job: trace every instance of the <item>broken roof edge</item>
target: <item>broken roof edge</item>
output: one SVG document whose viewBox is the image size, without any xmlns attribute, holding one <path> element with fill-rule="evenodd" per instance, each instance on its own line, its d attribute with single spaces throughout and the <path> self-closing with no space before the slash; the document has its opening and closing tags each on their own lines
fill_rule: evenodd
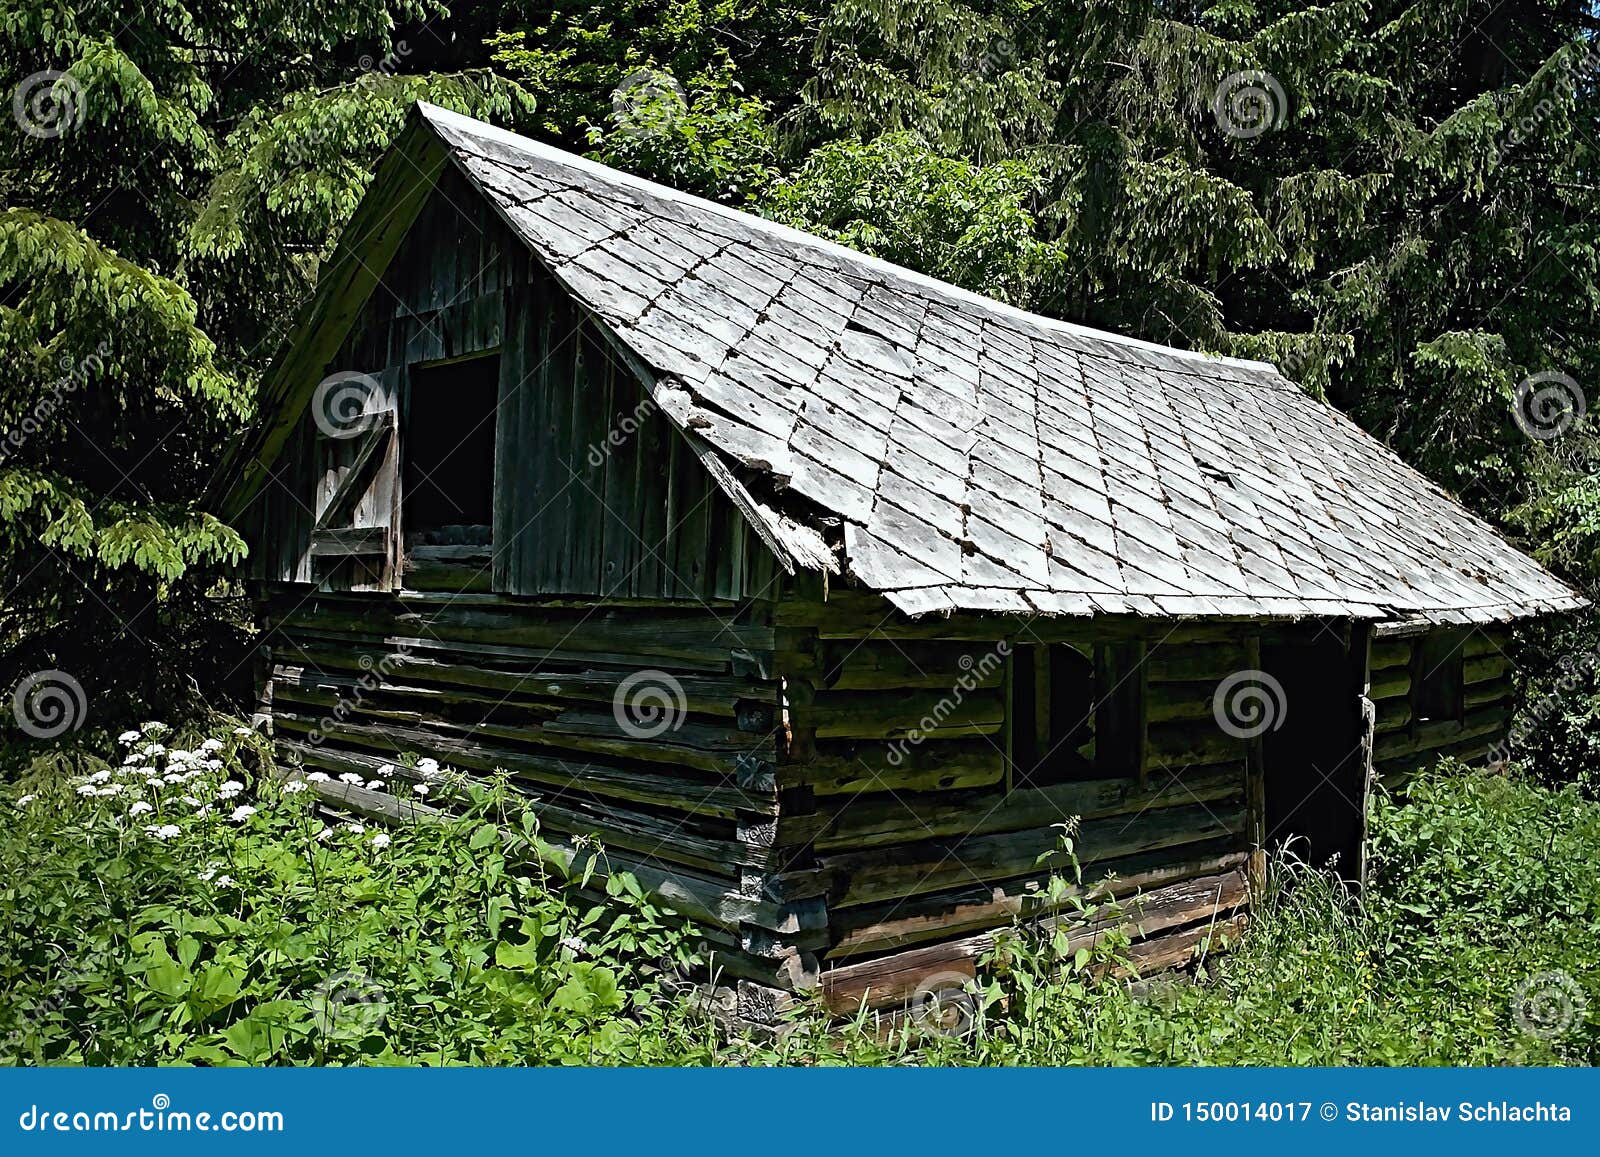
<svg viewBox="0 0 1600 1157">
<path fill-rule="evenodd" d="M 621 185 L 635 187 L 658 197 L 729 218 L 790 243 L 820 250 L 849 261 L 949 295 L 955 300 L 1024 320 L 1033 325 L 1087 339 L 1209 365 L 1221 365 L 1270 375 L 1297 389 L 1272 363 L 1168 346 L 1039 314 L 843 245 L 836 241 L 661 184 L 429 103 L 415 101 L 416 111 L 452 145 L 460 145 L 449 137 L 452 131 L 504 144 L 576 170 L 599 176 Z"/>
</svg>

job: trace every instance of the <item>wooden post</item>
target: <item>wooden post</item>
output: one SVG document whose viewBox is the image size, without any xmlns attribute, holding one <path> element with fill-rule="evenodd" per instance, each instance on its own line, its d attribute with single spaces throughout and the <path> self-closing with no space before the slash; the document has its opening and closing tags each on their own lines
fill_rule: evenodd
<svg viewBox="0 0 1600 1157">
<path fill-rule="evenodd" d="M 1259 733 L 1246 740 L 1246 801 L 1250 855 L 1248 872 L 1253 899 L 1262 896 L 1265 887 L 1267 862 L 1266 849 L 1268 835 L 1266 813 L 1266 795 L 1264 753 L 1264 741 Z M 1259 634 L 1252 634 L 1245 639 L 1246 667 L 1251 670 L 1261 670 L 1261 643 Z"/>
<path fill-rule="evenodd" d="M 1355 756 L 1358 762 L 1359 792 L 1359 820 L 1360 836 L 1354 880 L 1357 889 L 1362 890 L 1366 887 L 1368 855 L 1367 824 L 1374 770 L 1376 707 L 1368 693 L 1370 685 L 1371 647 L 1374 629 L 1370 621 L 1354 624 L 1351 639 L 1351 663 L 1358 715 L 1357 748 Z"/>
</svg>

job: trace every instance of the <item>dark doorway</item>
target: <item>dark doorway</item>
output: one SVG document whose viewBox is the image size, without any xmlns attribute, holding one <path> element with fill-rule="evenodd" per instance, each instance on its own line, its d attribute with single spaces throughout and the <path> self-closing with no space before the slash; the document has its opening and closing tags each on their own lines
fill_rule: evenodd
<svg viewBox="0 0 1600 1157">
<path fill-rule="evenodd" d="M 401 446 L 403 466 L 402 521 L 408 542 L 487 542 L 492 521 L 499 357 L 486 356 L 437 366 L 412 368 Z"/>
<path fill-rule="evenodd" d="M 1346 641 L 1329 632 L 1308 643 L 1262 645 L 1262 669 L 1282 687 L 1282 725 L 1263 734 L 1264 790 L 1268 847 L 1274 848 L 1290 840 L 1293 853 L 1320 868 L 1335 860 L 1340 875 L 1353 881 L 1360 878 L 1364 835 L 1365 771 L 1360 749 L 1361 718 L 1358 697 L 1359 679 Z"/>
</svg>

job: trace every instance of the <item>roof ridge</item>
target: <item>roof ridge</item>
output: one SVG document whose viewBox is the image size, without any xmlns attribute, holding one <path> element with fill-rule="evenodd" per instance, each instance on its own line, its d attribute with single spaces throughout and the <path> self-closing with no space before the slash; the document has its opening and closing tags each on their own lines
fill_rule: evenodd
<svg viewBox="0 0 1600 1157">
<path fill-rule="evenodd" d="M 421 100 L 415 106 L 430 124 L 447 127 L 503 143 L 532 154 L 628 186 L 636 186 L 655 196 L 740 221 L 787 241 L 822 250 L 858 265 L 885 272 L 924 288 L 933 288 L 959 301 L 1027 321 L 1042 328 L 1115 345 L 1191 360 L 1207 365 L 1223 365 L 1281 376 L 1276 366 L 1269 362 L 1182 349 L 1035 313 L 849 247 L 832 240 L 647 179 Z"/>
</svg>

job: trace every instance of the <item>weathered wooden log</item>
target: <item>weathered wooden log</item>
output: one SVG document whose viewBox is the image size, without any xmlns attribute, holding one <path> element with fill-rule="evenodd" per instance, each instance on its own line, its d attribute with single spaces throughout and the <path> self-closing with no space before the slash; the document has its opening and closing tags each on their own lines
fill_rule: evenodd
<svg viewBox="0 0 1600 1157">
<path fill-rule="evenodd" d="M 280 713 L 275 722 L 292 741 L 318 730 L 335 743 L 393 759 L 398 750 L 411 750 L 467 770 L 490 772 L 503 769 L 516 779 L 552 788 L 587 791 L 597 795 L 680 810 L 690 814 L 734 818 L 742 812 L 771 815 L 777 814 L 776 784 L 741 786 L 730 776 L 706 779 L 674 773 L 670 766 L 614 767 L 603 762 L 529 753 L 481 742 L 471 733 L 455 735 L 401 727 L 332 723 Z"/>
<path fill-rule="evenodd" d="M 956 891 L 891 900 L 871 905 L 833 911 L 829 917 L 835 942 L 828 955 L 836 959 L 891 950 L 1049 914 L 1043 875 L 988 885 L 972 885 Z M 1104 861 L 1085 873 L 1085 884 L 1068 888 L 1066 895 L 1099 900 L 1125 896 L 1202 876 L 1223 873 L 1246 866 L 1248 854 L 1236 846 L 1222 847 L 1217 841 L 1184 849 L 1180 856 L 1163 851 Z"/>
<path fill-rule="evenodd" d="M 946 889 L 974 881 L 1001 880 L 1036 873 L 1043 867 L 1064 867 L 1069 859 L 1061 850 L 1061 832 L 1049 828 L 819 856 L 818 863 L 840 881 L 837 892 L 830 897 L 833 907 L 843 907 Z M 1123 821 L 1115 817 L 1085 826 L 1074 842 L 1077 859 L 1084 864 L 1241 834 L 1246 826 L 1242 797 L 1221 804 L 1169 809 Z"/>
<path fill-rule="evenodd" d="M 1468 712 L 1475 708 L 1510 702 L 1514 693 L 1513 683 L 1509 677 L 1503 677 L 1499 679 L 1467 685 L 1464 690 L 1464 704 Z"/>
<path fill-rule="evenodd" d="M 995 646 L 969 643 L 855 641 L 825 645 L 812 667 L 818 688 L 837 691 L 921 688 L 948 691 L 963 679 L 975 687 L 993 688 L 1000 686 L 1004 678 L 1004 653 Z"/>
<path fill-rule="evenodd" d="M 1155 938 L 1172 929 L 1228 918 L 1246 901 L 1248 890 L 1243 872 L 1237 870 L 1221 875 L 1209 876 L 1170 885 L 1131 898 L 1084 924 L 1077 914 L 1046 918 L 1039 923 L 1045 934 L 1065 924 L 1070 928 L 1065 951 L 1073 954 L 1117 929 L 1138 941 Z M 821 984 L 825 1005 L 836 1014 L 909 1002 L 926 982 L 945 973 L 974 977 L 979 959 L 995 947 L 1006 931 L 981 933 L 856 964 L 838 966 L 822 973 Z M 1162 950 L 1152 949 L 1139 953 L 1142 961 L 1157 959 Z"/>
<path fill-rule="evenodd" d="M 961 792 L 928 796 L 896 792 L 888 796 L 856 797 L 831 808 L 813 842 L 818 851 L 844 850 L 913 842 L 934 838 L 1049 827 L 1075 817 L 1085 820 L 1232 798 L 1243 790 L 1243 765 L 1231 765 L 1194 774 L 1155 779 L 1143 788 L 1132 779 L 1099 779 L 1005 792 Z"/>
<path fill-rule="evenodd" d="M 1224 732 L 1214 717 L 1197 721 L 1153 725 L 1148 728 L 1148 744 L 1145 763 L 1146 771 L 1156 772 L 1166 768 L 1175 769 L 1241 761 L 1245 754 L 1244 740 Z"/>
<path fill-rule="evenodd" d="M 1151 648 L 1144 664 L 1147 676 L 1152 682 L 1219 681 L 1234 672 L 1247 668 L 1243 644 L 1225 643 L 1206 645 L 1176 645 L 1169 642 Z"/>
<path fill-rule="evenodd" d="M 1376 703 L 1398 698 L 1402 699 L 1408 695 L 1411 689 L 1412 679 L 1409 667 L 1393 667 L 1372 672 L 1368 697 Z"/>
<path fill-rule="evenodd" d="M 1510 661 L 1503 655 L 1496 653 L 1465 660 L 1463 667 L 1463 682 L 1469 685 L 1497 680 L 1503 677 L 1510 669 Z"/>
<path fill-rule="evenodd" d="M 818 692 L 809 703 L 793 705 L 792 716 L 798 726 L 810 728 L 818 739 L 861 738 L 892 740 L 918 735 L 931 740 L 998 733 L 1004 721 L 1004 704 L 999 691 L 977 689 L 958 693 L 927 690 L 907 690 L 883 692 Z"/>
<path fill-rule="evenodd" d="M 1382 762 L 1502 732 L 1510 716 L 1510 709 L 1501 703 L 1469 712 L 1461 723 L 1452 719 L 1423 722 L 1412 731 L 1391 732 L 1380 736 L 1375 745 L 1375 759 Z"/>
<path fill-rule="evenodd" d="M 968 789 L 1002 782 L 1005 776 L 1004 755 L 991 739 L 956 740 L 907 745 L 902 753 L 882 743 L 832 744 L 822 747 L 803 764 L 785 763 L 778 768 L 784 786 L 810 785 L 818 797 L 892 791 L 920 792 Z"/>
</svg>

